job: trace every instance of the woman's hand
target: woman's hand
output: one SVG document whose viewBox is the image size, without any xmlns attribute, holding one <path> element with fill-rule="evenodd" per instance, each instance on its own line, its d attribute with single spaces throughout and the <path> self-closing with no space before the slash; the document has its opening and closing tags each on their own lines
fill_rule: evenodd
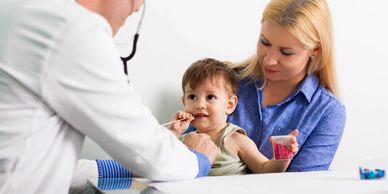
<svg viewBox="0 0 388 194">
<path fill-rule="evenodd" d="M 179 137 L 189 126 L 192 120 L 193 121 L 195 118 L 191 114 L 183 111 L 177 111 L 174 116 L 172 120 L 177 122 L 172 123 L 169 128 L 176 136 L 177 137 Z"/>
<path fill-rule="evenodd" d="M 297 141 L 296 137 L 299 133 L 298 129 L 293 130 L 291 133 L 288 134 L 293 136 L 292 137 L 290 140 L 290 146 L 291 150 L 293 153 L 294 156 L 298 151 L 299 150 Z"/>
</svg>

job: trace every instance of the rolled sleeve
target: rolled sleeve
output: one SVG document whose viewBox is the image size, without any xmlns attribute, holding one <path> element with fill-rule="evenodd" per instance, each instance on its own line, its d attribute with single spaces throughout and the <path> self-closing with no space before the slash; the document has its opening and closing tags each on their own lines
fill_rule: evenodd
<svg viewBox="0 0 388 194">
<path fill-rule="evenodd" d="M 201 177 L 206 176 L 208 175 L 211 169 L 211 163 L 207 156 L 193 149 L 189 149 L 196 155 L 198 162 L 198 168 L 199 168 L 198 172 L 197 177 Z"/>
<path fill-rule="evenodd" d="M 331 163 L 333 159 L 340 142 L 343 132 L 345 126 L 346 114 L 345 108 L 342 104 L 338 104 L 330 109 L 321 120 L 313 131 L 306 140 L 302 147 L 292 161 L 287 171 L 291 172 L 300 171 L 311 171 L 328 170 Z"/>
</svg>

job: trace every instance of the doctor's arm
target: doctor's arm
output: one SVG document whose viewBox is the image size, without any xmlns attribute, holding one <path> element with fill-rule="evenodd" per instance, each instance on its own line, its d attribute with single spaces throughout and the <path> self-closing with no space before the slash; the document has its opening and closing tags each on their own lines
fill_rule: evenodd
<svg viewBox="0 0 388 194">
<path fill-rule="evenodd" d="M 203 154 L 191 151 L 183 144 L 169 131 L 165 128 L 160 126 L 158 122 L 147 107 L 143 105 L 133 87 L 128 85 L 127 79 L 123 72 L 119 54 L 112 42 L 111 38 L 102 29 L 97 32 L 95 28 L 87 29 L 81 27 L 69 29 L 57 42 L 57 48 L 51 55 L 41 82 L 42 93 L 43 97 L 56 113 L 65 120 L 67 124 L 81 133 L 88 136 L 97 143 L 110 155 L 127 169 L 140 176 L 154 180 L 162 181 L 188 179 L 207 174 L 210 169 L 210 160 Z"/>
</svg>

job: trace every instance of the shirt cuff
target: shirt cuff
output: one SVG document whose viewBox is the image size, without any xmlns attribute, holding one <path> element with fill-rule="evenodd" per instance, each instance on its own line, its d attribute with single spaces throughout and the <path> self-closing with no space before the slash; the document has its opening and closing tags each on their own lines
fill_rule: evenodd
<svg viewBox="0 0 388 194">
<path fill-rule="evenodd" d="M 96 160 L 98 171 L 98 177 L 99 175 L 98 183 L 98 187 L 102 190 L 109 190 L 126 189 L 130 187 L 132 182 L 132 173 L 126 169 L 116 161 L 112 160 Z"/>
<path fill-rule="evenodd" d="M 198 164 L 198 166 L 199 170 L 197 176 L 197 177 L 201 177 L 206 176 L 208 175 L 211 169 L 211 163 L 207 156 L 193 149 L 189 149 L 197 156 Z"/>
</svg>

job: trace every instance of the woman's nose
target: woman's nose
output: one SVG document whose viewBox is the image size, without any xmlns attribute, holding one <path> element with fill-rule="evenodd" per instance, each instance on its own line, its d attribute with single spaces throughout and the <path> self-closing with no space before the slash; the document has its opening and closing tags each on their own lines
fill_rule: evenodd
<svg viewBox="0 0 388 194">
<path fill-rule="evenodd" d="M 271 48 L 272 49 L 268 49 L 264 57 L 264 64 L 263 64 L 264 66 L 277 65 L 278 63 L 279 58 L 278 54 L 275 50 Z"/>
</svg>

